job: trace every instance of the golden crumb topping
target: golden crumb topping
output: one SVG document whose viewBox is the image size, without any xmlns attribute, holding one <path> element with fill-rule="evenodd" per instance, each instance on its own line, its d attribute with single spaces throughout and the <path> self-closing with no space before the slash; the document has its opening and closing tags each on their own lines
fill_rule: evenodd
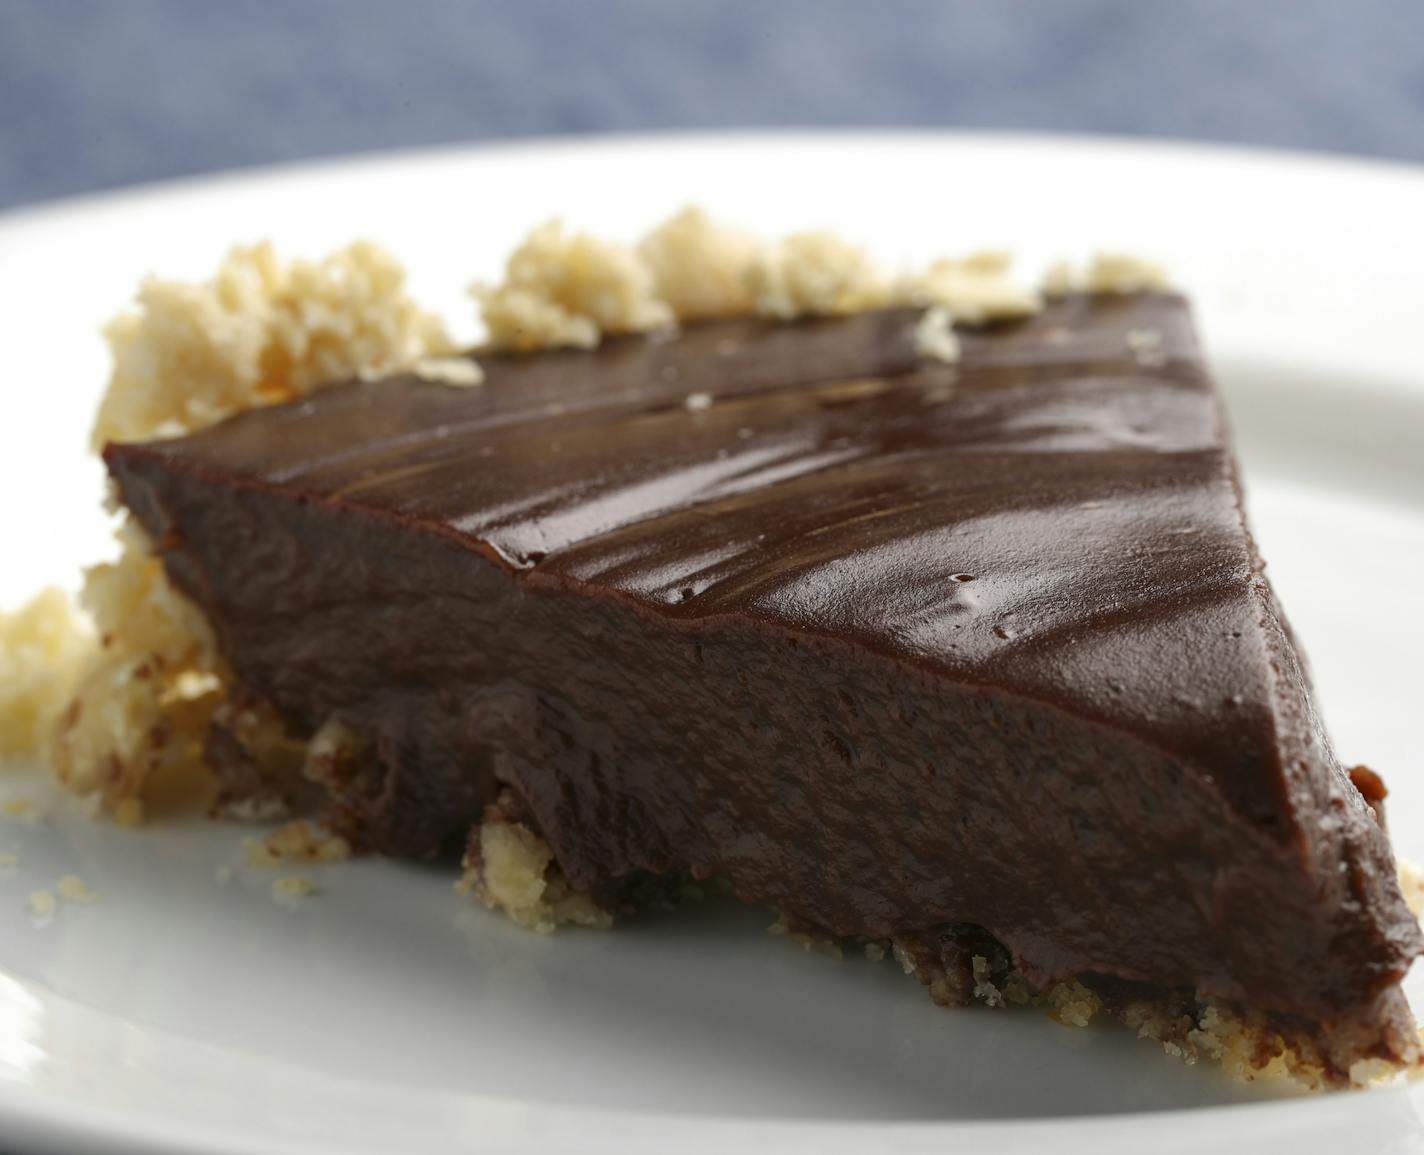
<svg viewBox="0 0 1424 1155">
<path fill-rule="evenodd" d="M 595 347 L 605 333 L 645 332 L 673 324 L 673 309 L 656 295 L 653 273 L 632 249 L 582 233 L 568 233 L 557 218 L 536 227 L 509 257 L 503 282 L 497 286 L 475 285 L 472 290 L 480 306 L 490 345 L 500 349 L 528 350 L 553 347 Z"/>
<path fill-rule="evenodd" d="M 997 250 L 986 250 L 958 259 L 942 259 L 934 262 L 923 273 L 905 278 L 899 287 L 899 293 L 907 303 L 936 306 L 946 311 L 957 322 L 972 325 L 1025 317 L 1039 312 L 1042 307 L 1041 294 L 1012 277 L 1012 254 Z"/>
<path fill-rule="evenodd" d="M 715 222 L 702 207 L 689 206 L 650 232 L 640 243 L 636 252 L 651 273 L 657 294 L 682 321 L 751 313 L 756 301 L 749 275 L 762 244 L 751 234 Z"/>
<path fill-rule="evenodd" d="M 318 262 L 283 262 L 269 243 L 232 249 L 211 281 L 194 284 L 151 278 L 141 284 L 134 309 L 118 316 L 105 330 L 113 358 L 112 374 L 93 429 L 93 443 L 179 434 L 207 426 L 243 410 L 292 399 L 316 387 L 366 371 L 394 370 L 428 355 L 446 354 L 452 348 L 439 319 L 417 307 L 405 292 L 405 272 L 397 261 L 376 245 L 360 241 Z"/>
<path fill-rule="evenodd" d="M 783 321 L 806 315 L 841 314 L 886 307 L 894 301 L 886 276 L 863 249 L 847 242 L 833 233 L 823 231 L 794 234 L 760 251 L 749 272 L 756 311 Z"/>
<path fill-rule="evenodd" d="M 1044 277 L 1043 290 L 1046 295 L 1058 296 L 1076 292 L 1111 294 L 1125 294 L 1170 288 L 1170 281 L 1163 267 L 1151 261 L 1124 253 L 1102 252 L 1096 254 L 1084 269 L 1069 262 L 1061 262 L 1053 266 Z"/>
</svg>

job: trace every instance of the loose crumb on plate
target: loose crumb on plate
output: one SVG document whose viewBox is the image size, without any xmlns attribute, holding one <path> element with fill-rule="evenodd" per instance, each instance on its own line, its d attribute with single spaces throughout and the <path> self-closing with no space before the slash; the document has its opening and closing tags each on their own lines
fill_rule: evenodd
<svg viewBox="0 0 1424 1155">
<path fill-rule="evenodd" d="M 28 899 L 28 908 L 31 915 L 37 919 L 48 919 L 56 913 L 58 902 L 54 893 L 47 890 L 37 890 L 31 892 Z"/>
<path fill-rule="evenodd" d="M 32 826 L 37 824 L 40 820 L 40 813 L 30 800 L 22 797 L 13 797 L 0 804 L 0 814 L 24 825 Z"/>
<path fill-rule="evenodd" d="M 316 891 L 316 885 L 308 879 L 297 876 L 288 876 L 275 880 L 271 886 L 271 892 L 275 901 L 284 904 L 298 904 Z"/>
<path fill-rule="evenodd" d="M 119 825 L 125 827 L 135 827 L 143 824 L 145 813 L 145 809 L 141 799 L 134 797 L 126 797 L 118 800 L 113 807 L 113 819 Z"/>
<path fill-rule="evenodd" d="M 270 867 L 286 862 L 331 863 L 347 860 L 351 855 L 353 849 L 346 838 L 322 830 L 304 817 L 285 824 L 261 839 L 249 838 L 243 840 L 246 865 L 250 867 Z"/>
<path fill-rule="evenodd" d="M 66 874 L 58 882 L 56 888 L 59 896 L 67 902 L 79 904 L 92 904 L 98 900 L 99 894 L 94 890 L 81 878 L 73 874 Z"/>
</svg>

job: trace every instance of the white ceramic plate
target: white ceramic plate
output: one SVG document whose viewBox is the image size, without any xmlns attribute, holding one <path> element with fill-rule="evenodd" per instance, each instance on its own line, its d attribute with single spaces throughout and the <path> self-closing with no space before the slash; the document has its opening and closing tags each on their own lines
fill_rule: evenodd
<svg viewBox="0 0 1424 1155">
<path fill-rule="evenodd" d="M 218 879 L 220 865 L 240 862 L 242 829 L 193 821 L 152 824 L 138 833 L 88 821 L 35 776 L 0 780 L 0 794 L 38 799 L 48 816 L 36 826 L 0 822 L 0 851 L 19 851 L 20 866 L 0 881 L 0 1150 L 308 1153 L 790 1150 L 1202 1151 L 1239 1143 L 1253 1150 L 1387 1152 L 1422 1149 L 1418 1093 L 1405 1089 L 1280 1101 L 1205 1069 L 1186 1069 L 1118 1029 L 1065 1029 L 1036 1014 L 940 1011 L 891 964 L 830 963 L 764 933 L 766 913 L 721 907 L 639 920 L 615 932 L 530 936 L 456 898 L 447 872 L 369 860 L 311 872 L 321 891 L 295 910 L 273 903 L 267 874 Z M 107 369 L 97 330 L 147 271 L 202 277 L 230 242 L 271 236 L 285 249 L 313 256 L 360 234 L 379 238 L 410 263 L 415 291 L 475 332 L 464 284 L 490 274 L 524 227 L 553 212 L 601 232 L 629 237 L 689 199 L 767 231 L 829 224 L 860 237 L 890 260 L 1005 243 L 1034 265 L 1103 245 L 1159 256 L 1193 293 L 1236 428 L 1255 523 L 1275 581 L 1312 658 L 1324 710 L 1343 754 L 1387 772 L 1395 838 L 1403 853 L 1424 858 L 1424 754 L 1416 733 L 1424 640 L 1424 356 L 1418 338 L 1424 291 L 1424 172 L 1391 166 L 1135 143 L 949 135 L 638 138 L 410 154 L 189 183 L 38 209 L 0 220 L 0 304 L 4 365 L 0 482 L 5 521 L 0 606 L 105 552 L 98 469 L 83 455 L 88 418 Z M 102 890 L 102 900 L 35 925 L 26 896 L 72 871 Z"/>
</svg>

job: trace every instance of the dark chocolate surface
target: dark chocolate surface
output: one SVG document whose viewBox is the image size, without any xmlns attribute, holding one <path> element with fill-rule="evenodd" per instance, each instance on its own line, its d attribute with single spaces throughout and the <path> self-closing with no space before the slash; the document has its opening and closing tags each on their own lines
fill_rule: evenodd
<svg viewBox="0 0 1424 1155">
<path fill-rule="evenodd" d="M 880 937 L 961 922 L 987 927 L 1039 983 L 1084 972 L 1211 993 L 1350 1031 L 1381 1054 L 1405 1047 L 1397 980 L 1422 946 L 1376 817 L 1324 742 L 1299 662 L 1246 529 L 1219 408 L 1178 297 L 1063 299 L 1027 323 L 965 335 L 960 366 L 922 363 L 913 346 L 914 312 L 889 312 L 787 326 L 740 320 L 694 327 L 675 340 L 617 340 L 596 351 L 485 359 L 486 385 L 462 390 L 408 378 L 344 385 L 180 440 L 108 449 L 124 500 L 165 548 L 170 575 L 206 609 L 243 684 L 309 730 L 336 714 L 371 739 L 372 765 L 337 791 L 341 820 L 381 850 L 425 855 L 469 825 L 501 785 L 516 791 L 575 885 L 594 888 L 642 872 L 719 873 L 741 894 L 834 933 Z"/>
</svg>

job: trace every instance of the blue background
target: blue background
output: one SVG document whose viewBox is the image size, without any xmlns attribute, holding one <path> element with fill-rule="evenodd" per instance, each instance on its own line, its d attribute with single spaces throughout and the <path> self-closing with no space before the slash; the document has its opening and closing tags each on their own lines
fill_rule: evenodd
<svg viewBox="0 0 1424 1155">
<path fill-rule="evenodd" d="M 715 127 L 858 125 L 955 126 L 1147 134 L 1424 159 L 1424 0 L 643 0 L 392 0 L 386 3 L 324 0 L 0 0 L 0 206 L 216 169 L 381 148 L 542 134 Z"/>
</svg>

